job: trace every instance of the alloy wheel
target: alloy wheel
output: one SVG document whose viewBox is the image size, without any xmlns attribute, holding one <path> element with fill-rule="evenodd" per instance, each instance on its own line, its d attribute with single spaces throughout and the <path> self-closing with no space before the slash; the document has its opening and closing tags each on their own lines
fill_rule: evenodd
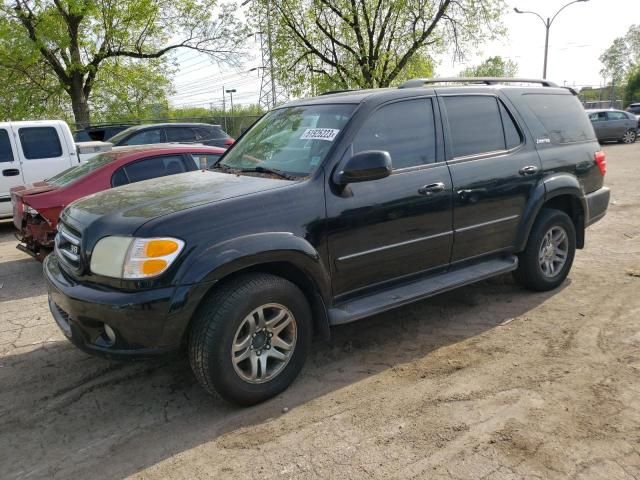
<svg viewBox="0 0 640 480">
<path fill-rule="evenodd" d="M 544 276 L 548 278 L 552 278 L 559 274 L 566 263 L 568 255 L 569 243 L 568 237 L 564 228 L 556 225 L 550 228 L 544 236 L 540 246 L 538 255 L 539 265 Z"/>
<path fill-rule="evenodd" d="M 633 130 L 628 130 L 624 135 L 622 139 L 624 144 L 630 144 L 635 142 L 636 138 L 636 134 Z"/>
</svg>

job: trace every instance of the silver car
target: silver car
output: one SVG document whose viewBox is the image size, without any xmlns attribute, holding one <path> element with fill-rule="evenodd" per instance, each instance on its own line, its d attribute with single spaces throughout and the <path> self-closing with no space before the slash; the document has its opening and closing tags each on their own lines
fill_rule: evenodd
<svg viewBox="0 0 640 480">
<path fill-rule="evenodd" d="M 594 109 L 586 111 L 593 125 L 598 141 L 617 141 L 629 144 L 634 143 L 637 137 L 638 129 L 638 124 L 635 115 L 620 110 L 606 109 Z"/>
</svg>

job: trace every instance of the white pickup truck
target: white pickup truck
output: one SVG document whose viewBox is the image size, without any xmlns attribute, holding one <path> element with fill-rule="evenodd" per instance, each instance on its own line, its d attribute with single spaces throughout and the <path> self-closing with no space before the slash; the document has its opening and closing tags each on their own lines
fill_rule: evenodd
<svg viewBox="0 0 640 480">
<path fill-rule="evenodd" d="M 10 197 L 10 189 L 15 186 L 32 183 L 43 180 L 86 160 L 100 152 L 107 151 L 112 148 L 112 144 L 105 142 L 87 142 L 75 143 L 69 127 L 63 120 L 43 120 L 36 121 L 0 122 L 0 218 L 12 217 L 12 211 Z"/>
</svg>

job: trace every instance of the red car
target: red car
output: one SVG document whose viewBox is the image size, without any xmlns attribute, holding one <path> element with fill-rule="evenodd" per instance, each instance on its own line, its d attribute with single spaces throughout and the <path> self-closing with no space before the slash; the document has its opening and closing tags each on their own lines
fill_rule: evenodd
<svg viewBox="0 0 640 480">
<path fill-rule="evenodd" d="M 47 255 L 52 248 L 60 213 L 70 203 L 79 198 L 104 190 L 139 181 L 196 170 L 204 166 L 210 167 L 226 150 L 218 147 L 191 145 L 146 145 L 134 147 L 119 147 L 91 158 L 88 162 L 75 166 L 45 181 L 17 187 L 11 188 L 11 198 L 13 205 L 13 220 L 18 231 L 16 235 L 20 243 L 17 248 L 41 260 Z"/>
</svg>

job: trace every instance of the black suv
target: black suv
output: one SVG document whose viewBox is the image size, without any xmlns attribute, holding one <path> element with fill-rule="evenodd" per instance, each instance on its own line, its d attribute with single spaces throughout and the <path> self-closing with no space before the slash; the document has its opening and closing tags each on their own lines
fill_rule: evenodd
<svg viewBox="0 0 640 480">
<path fill-rule="evenodd" d="M 610 193 L 603 185 L 606 164 L 591 124 L 575 94 L 545 81 L 534 81 L 540 86 L 504 85 L 517 80 L 473 79 L 481 84 L 464 85 L 453 79 L 411 81 L 399 88 L 337 93 L 289 103 L 266 114 L 208 171 L 197 171 L 111 189 L 74 202 L 62 212 L 55 250 L 43 263 L 53 317 L 71 341 L 86 352 L 113 357 L 140 357 L 186 347 L 194 373 L 205 389 L 242 405 L 257 403 L 283 391 L 297 376 L 309 351 L 313 334 L 327 338 L 330 326 L 353 321 L 496 275 L 511 272 L 524 286 L 537 291 L 550 290 L 562 283 L 571 267 L 576 249 L 585 246 L 585 228 L 606 215 Z"/>
<path fill-rule="evenodd" d="M 235 141 L 218 125 L 212 125 L 201 123 L 165 123 L 163 124 L 148 124 L 133 126 L 122 131 L 106 140 L 117 146 L 142 145 L 164 143 L 199 143 L 210 146 L 215 146 L 223 148 L 227 148 Z"/>
</svg>

